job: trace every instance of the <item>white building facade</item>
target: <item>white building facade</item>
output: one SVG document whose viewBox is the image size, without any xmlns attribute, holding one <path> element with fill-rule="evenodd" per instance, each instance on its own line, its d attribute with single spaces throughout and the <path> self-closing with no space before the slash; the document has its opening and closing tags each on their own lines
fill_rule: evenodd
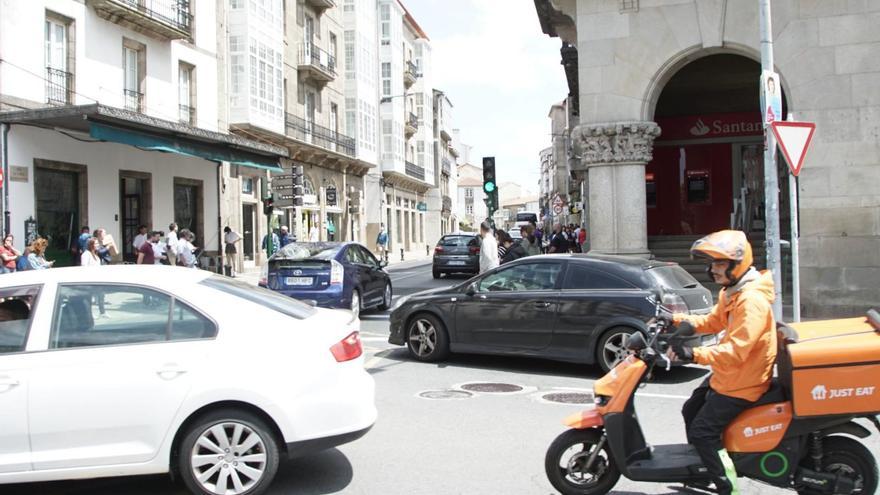
<svg viewBox="0 0 880 495">
<path fill-rule="evenodd" d="M 217 36 L 217 14 L 214 1 L 153 1 L 147 9 L 119 0 L 44 0 L 24 2 L 4 0 L 0 4 L 0 49 L 4 55 L 0 70 L 0 122 L 3 126 L 2 142 L 9 159 L 4 163 L 7 209 L 6 229 L 16 235 L 18 248 L 27 237 L 44 236 L 50 241 L 49 257 L 56 257 L 59 265 L 70 263 L 69 250 L 81 227 L 103 228 L 115 238 L 124 259 L 134 259 L 131 241 L 139 225 L 166 231 L 171 221 L 196 233 L 196 245 L 205 251 L 204 263 L 214 267 L 220 251 L 223 169 L 231 165 L 262 170 L 277 168 L 280 157 L 288 155 L 285 149 L 226 133 L 225 113 L 219 107 Z"/>
</svg>

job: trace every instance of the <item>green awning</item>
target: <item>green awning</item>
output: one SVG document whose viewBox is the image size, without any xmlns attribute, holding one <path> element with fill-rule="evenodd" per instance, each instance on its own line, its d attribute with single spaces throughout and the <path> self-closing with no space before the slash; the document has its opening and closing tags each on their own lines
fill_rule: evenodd
<svg viewBox="0 0 880 495">
<path fill-rule="evenodd" d="M 261 155 L 241 150 L 235 149 L 224 143 L 213 144 L 132 130 L 90 122 L 90 136 L 96 139 L 134 146 L 141 149 L 173 153 L 215 161 L 225 161 L 233 164 L 279 172 L 283 171 L 278 162 L 278 158 Z"/>
</svg>

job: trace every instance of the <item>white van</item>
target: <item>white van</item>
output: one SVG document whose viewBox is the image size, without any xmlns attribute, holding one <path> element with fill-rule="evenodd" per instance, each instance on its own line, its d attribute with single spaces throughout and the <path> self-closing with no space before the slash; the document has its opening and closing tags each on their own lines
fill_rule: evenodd
<svg viewBox="0 0 880 495">
<path fill-rule="evenodd" d="M 521 211 L 516 213 L 515 220 L 515 225 L 517 228 L 530 223 L 537 225 L 538 223 L 538 212 Z"/>
</svg>

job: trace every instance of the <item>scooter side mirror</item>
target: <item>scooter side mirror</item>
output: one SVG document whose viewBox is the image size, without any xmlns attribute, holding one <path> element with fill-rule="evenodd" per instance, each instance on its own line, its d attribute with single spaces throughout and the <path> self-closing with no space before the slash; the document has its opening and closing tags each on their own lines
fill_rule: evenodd
<svg viewBox="0 0 880 495">
<path fill-rule="evenodd" d="M 639 352 L 647 348 L 647 343 L 644 336 L 641 332 L 636 332 L 628 336 L 626 343 L 626 348 L 631 351 Z"/>
</svg>

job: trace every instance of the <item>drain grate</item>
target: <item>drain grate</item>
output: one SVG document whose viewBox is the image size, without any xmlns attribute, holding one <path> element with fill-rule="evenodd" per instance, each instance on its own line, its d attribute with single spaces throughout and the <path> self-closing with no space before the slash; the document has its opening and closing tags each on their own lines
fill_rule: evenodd
<svg viewBox="0 0 880 495">
<path fill-rule="evenodd" d="M 469 392 L 457 390 L 435 390 L 431 391 L 425 391 L 418 394 L 418 397 L 426 399 L 438 400 L 453 399 L 466 399 L 472 397 L 473 394 Z"/>
<path fill-rule="evenodd" d="M 521 386 L 513 384 L 501 383 L 469 383 L 461 386 L 460 388 L 471 392 L 486 393 L 513 393 L 522 391 L 524 388 Z"/>
<path fill-rule="evenodd" d="M 565 404 L 592 404 L 594 401 L 593 395 L 589 393 L 577 392 L 555 392 L 542 395 L 543 400 L 550 402 Z"/>
</svg>

